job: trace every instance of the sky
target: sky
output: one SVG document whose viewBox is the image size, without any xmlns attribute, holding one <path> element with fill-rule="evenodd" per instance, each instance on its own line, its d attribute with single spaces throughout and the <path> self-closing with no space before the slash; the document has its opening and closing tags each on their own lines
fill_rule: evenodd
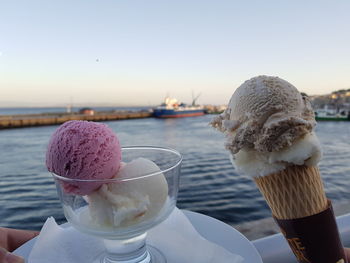
<svg viewBox="0 0 350 263">
<path fill-rule="evenodd" d="M 70 103 L 79 104 L 128 106 L 143 105 L 157 105 L 168 95 L 185 102 L 191 102 L 192 94 L 199 95 L 198 104 L 226 104 L 236 88 L 246 80 L 258 75 L 279 76 L 309 95 L 330 93 L 335 90 L 350 88 L 350 0 L 331 1 L 319 0 L 274 0 L 247 1 L 223 0 L 59 0 L 0 0 L 0 106 L 56 106 Z"/>
</svg>

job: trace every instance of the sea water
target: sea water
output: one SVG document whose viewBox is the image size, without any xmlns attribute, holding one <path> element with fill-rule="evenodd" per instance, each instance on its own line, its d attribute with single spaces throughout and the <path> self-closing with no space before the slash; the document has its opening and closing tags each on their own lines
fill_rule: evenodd
<svg viewBox="0 0 350 263">
<path fill-rule="evenodd" d="M 224 136 L 208 125 L 213 115 L 173 119 L 156 119 L 152 118 L 106 122 L 117 134 L 123 146 L 147 145 L 152 146 L 164 146 L 174 148 L 183 154 L 183 162 L 181 171 L 180 188 L 177 207 L 190 210 L 211 216 L 230 224 L 235 224 L 263 218 L 270 216 L 270 212 L 265 202 L 251 178 L 236 172 L 230 162 L 228 153 L 224 148 Z M 45 165 L 45 153 L 50 136 L 58 126 L 38 127 L 0 130 L 0 226 L 40 230 L 47 217 L 52 216 L 60 223 L 65 222 L 61 205 L 58 199 L 53 178 L 47 171 Z M 335 202 L 350 202 L 350 122 L 319 122 L 316 131 L 322 145 L 324 156 L 320 164 L 320 170 L 325 183 L 326 195 Z"/>
</svg>

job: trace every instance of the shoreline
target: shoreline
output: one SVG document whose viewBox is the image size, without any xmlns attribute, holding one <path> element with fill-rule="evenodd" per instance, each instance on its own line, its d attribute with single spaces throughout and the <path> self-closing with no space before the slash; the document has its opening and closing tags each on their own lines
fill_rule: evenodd
<svg viewBox="0 0 350 263">
<path fill-rule="evenodd" d="M 89 114 L 69 113 L 48 113 L 34 114 L 12 115 L 0 115 L 0 129 L 8 129 L 17 128 L 32 127 L 54 125 L 59 125 L 67 121 L 74 120 L 99 121 L 105 121 L 120 120 L 133 119 L 148 118 L 153 117 L 152 112 L 146 111 L 116 111 L 112 112 L 96 112 L 90 115 Z"/>
</svg>

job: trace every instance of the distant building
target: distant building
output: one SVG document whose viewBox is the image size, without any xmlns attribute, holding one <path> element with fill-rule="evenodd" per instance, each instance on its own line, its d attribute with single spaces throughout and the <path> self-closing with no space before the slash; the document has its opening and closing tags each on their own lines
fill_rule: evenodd
<svg viewBox="0 0 350 263">
<path fill-rule="evenodd" d="M 94 110 L 91 108 L 83 108 L 79 110 L 79 114 L 89 115 L 93 115 L 95 114 L 95 110 Z"/>
<path fill-rule="evenodd" d="M 71 106 L 70 104 L 66 106 L 66 112 L 68 113 L 72 113 L 72 104 Z"/>
<path fill-rule="evenodd" d="M 348 90 L 342 90 L 334 91 L 329 94 L 323 95 L 318 95 L 312 96 L 310 97 L 312 105 L 315 110 L 322 109 L 335 109 L 337 113 L 345 110 L 346 111 L 350 111 L 350 89 L 346 89 Z"/>
</svg>

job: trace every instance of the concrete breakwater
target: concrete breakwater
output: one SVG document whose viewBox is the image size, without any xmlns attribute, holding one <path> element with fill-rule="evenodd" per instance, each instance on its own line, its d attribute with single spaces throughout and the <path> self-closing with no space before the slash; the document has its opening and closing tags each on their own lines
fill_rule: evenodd
<svg viewBox="0 0 350 263">
<path fill-rule="evenodd" d="M 123 120 L 128 119 L 147 118 L 152 117 L 152 113 L 147 111 L 115 111 L 111 112 L 96 112 L 92 115 L 73 113 L 55 113 L 23 115 L 10 115 L 8 116 L 4 115 L 0 116 L 0 129 L 18 128 L 27 127 L 39 126 L 54 125 L 58 125 L 70 120 L 77 120 L 98 121 L 102 121 Z"/>
</svg>

